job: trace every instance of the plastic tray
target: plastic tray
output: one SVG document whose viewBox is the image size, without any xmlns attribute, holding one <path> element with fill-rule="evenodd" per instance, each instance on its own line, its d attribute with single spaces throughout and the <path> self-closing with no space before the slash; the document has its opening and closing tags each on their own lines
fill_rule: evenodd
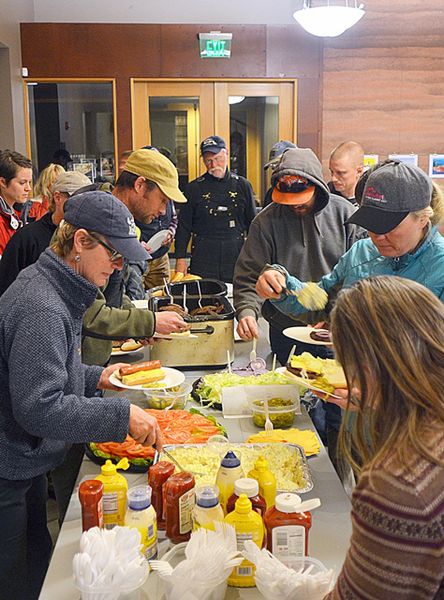
<svg viewBox="0 0 444 600">
<path fill-rule="evenodd" d="M 277 493 L 284 493 L 290 491 L 294 493 L 306 493 L 312 490 L 314 485 L 307 459 L 303 448 L 295 444 L 285 443 L 284 445 L 290 448 L 294 451 L 295 455 L 299 457 L 301 464 L 302 473 L 306 484 L 301 488 L 291 490 L 279 489 L 278 488 Z M 232 443 L 228 441 L 226 445 L 220 445 L 219 453 L 221 457 L 230 449 L 235 452 L 236 448 L 243 447 L 261 448 L 270 446 L 275 447 L 278 445 L 271 443 L 270 444 L 264 443 Z M 176 445 L 165 445 L 166 450 L 170 452 L 177 448 L 197 448 L 202 449 L 202 444 L 178 444 Z M 163 456 L 161 452 L 156 460 L 169 460 L 167 456 Z"/>
</svg>

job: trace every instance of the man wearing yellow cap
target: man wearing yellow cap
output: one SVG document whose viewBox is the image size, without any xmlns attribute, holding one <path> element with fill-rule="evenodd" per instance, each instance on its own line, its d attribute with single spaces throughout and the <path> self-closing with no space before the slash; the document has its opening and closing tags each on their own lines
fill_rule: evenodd
<svg viewBox="0 0 444 600">
<path fill-rule="evenodd" d="M 141 319 L 139 314 L 123 295 L 123 280 L 119 271 L 115 271 L 114 276 L 110 278 L 104 297 L 100 296 L 85 315 L 83 326 L 84 337 L 82 347 L 82 359 L 87 364 L 102 364 L 107 361 L 111 353 L 111 341 L 122 339 L 123 330 L 132 334 L 126 337 L 140 338 L 151 337 L 155 331 L 159 333 L 179 332 L 185 325 L 182 318 L 177 319 L 178 315 L 160 313 L 156 318 L 152 317 L 150 327 L 145 319 Z M 158 152 L 146 149 L 140 149 L 130 154 L 123 170 L 118 177 L 113 194 L 127 206 L 134 218 L 143 223 L 149 223 L 154 219 L 165 214 L 169 202 L 174 201 L 181 203 L 186 202 L 186 198 L 179 189 L 177 170 L 170 160 Z M 121 314 L 111 313 L 109 307 L 122 309 Z M 126 310 L 127 316 L 123 315 Z"/>
<path fill-rule="evenodd" d="M 247 239 L 236 263 L 234 279 L 234 302 L 239 323 L 237 331 L 242 339 L 249 340 L 258 336 L 257 320 L 261 311 L 270 324 L 270 343 L 280 362 L 284 364 L 294 342 L 281 333 L 284 328 L 299 324 L 295 320 L 283 314 L 268 301 L 261 306 L 261 301 L 256 294 L 255 285 L 257 278 L 266 264 L 277 264 L 292 265 L 290 272 L 305 274 L 304 281 L 317 281 L 319 276 L 329 273 L 331 269 L 357 238 L 360 229 L 345 223 L 355 210 L 352 204 L 331 193 L 323 179 L 321 164 L 312 150 L 305 148 L 288 148 L 281 156 L 272 176 L 272 203 L 260 212 L 251 225 Z M 316 353 L 317 346 L 304 347 L 302 343 L 297 351 L 307 350 Z"/>
</svg>

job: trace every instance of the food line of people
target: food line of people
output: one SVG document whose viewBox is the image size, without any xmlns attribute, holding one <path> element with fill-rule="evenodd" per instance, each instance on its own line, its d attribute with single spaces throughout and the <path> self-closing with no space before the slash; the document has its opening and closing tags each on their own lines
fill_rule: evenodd
<svg viewBox="0 0 444 600">
<path fill-rule="evenodd" d="M 373 533 L 362 537 L 358 518 L 367 512 L 366 482 L 374 480 L 378 459 L 384 458 L 393 469 L 382 470 L 382 480 L 393 478 L 396 487 L 405 475 L 399 472 L 397 461 L 413 455 L 416 462 L 431 471 L 433 483 L 442 480 L 442 393 L 436 383 L 442 379 L 442 303 L 435 297 L 442 298 L 442 239 L 433 227 L 432 188 L 430 180 L 418 169 L 393 162 L 375 169 L 366 179 L 361 208 L 348 220 L 368 228 L 370 239 L 356 242 L 333 272 L 335 282 L 351 288 L 340 292 L 331 316 L 335 350 L 346 374 L 349 391 L 334 390 L 349 410 L 351 402 L 358 406 L 357 426 L 351 431 L 358 447 L 358 461 L 350 449 L 346 451 L 356 468 L 364 467 L 355 496 L 353 536 L 371 552 L 373 535 L 384 548 L 385 565 L 397 559 L 387 539 L 395 537 L 405 556 L 420 564 L 419 556 L 406 554 L 404 547 L 415 543 L 422 558 L 432 565 L 426 582 L 419 572 L 415 578 L 407 577 L 409 560 L 398 576 L 404 591 L 420 586 L 424 597 L 439 597 L 442 581 L 442 537 L 439 525 L 443 502 L 428 477 L 425 482 L 422 471 L 414 481 L 417 495 L 426 483 L 432 497 L 421 496 L 422 506 L 439 506 L 428 518 L 428 527 L 436 524 L 438 534 L 431 550 L 427 530 L 420 528 L 413 542 L 401 535 L 411 516 L 401 503 L 407 494 L 404 487 L 401 497 L 389 498 L 384 487 L 378 497 L 397 502 L 398 524 L 396 531 L 377 530 L 377 522 L 384 514 L 383 506 L 365 526 Z M 99 408 L 110 400 L 82 401 L 81 408 L 95 405 L 95 414 L 83 414 L 78 401 L 85 389 L 110 388 L 109 377 L 116 368 L 81 367 L 78 353 L 83 312 L 113 271 L 122 266 L 122 255 L 131 260 L 146 259 L 134 231 L 132 218 L 120 201 L 102 192 L 80 194 L 68 200 L 64 222 L 51 249 L 44 252 L 35 265 L 24 271 L 5 293 L 0 302 L 3 336 L 2 376 L 4 389 L 2 445 L 11 460 L 2 466 L 2 523 L 10 541 L 8 552 L 1 555 L 8 576 L 23 569 L 27 541 L 34 552 L 28 583 L 38 590 L 49 548 L 38 554 L 32 540 L 48 540 L 43 522 L 43 473 L 61 458 L 64 445 L 56 440 L 85 441 L 95 427 L 102 437 L 123 434 L 122 421 L 111 435 L 109 417 L 98 422 Z M 267 269 L 259 278 L 256 291 L 282 311 L 299 316 L 303 312 L 295 297 L 285 291 L 298 291 L 303 284 L 298 278 L 291 278 L 284 269 Z M 155 420 L 124 401 L 113 405 L 133 437 L 147 444 L 155 443 L 158 432 Z M 353 547 L 333 595 L 353 585 L 386 592 L 391 583 L 384 568 L 370 583 L 357 572 L 368 567 L 353 554 Z M 27 371 L 21 360 L 31 339 L 57 340 L 58 344 L 51 344 L 50 361 L 33 359 Z M 414 388 L 420 376 L 419 362 L 428 364 L 435 386 L 425 385 L 430 402 Z M 278 193 L 307 195 L 310 186 L 299 178 Z M 364 360 L 357 365 L 354 353 L 348 354 L 347 346 L 358 346 Z M 395 405 L 394 418 L 384 425 L 383 409 Z M 69 401 L 72 414 L 61 422 L 61 405 Z M 354 306 L 360 306 L 359 319 L 346 321 Z M 388 369 L 394 355 L 407 354 L 395 363 L 400 371 Z M 401 440 L 399 453 L 390 454 L 392 439 Z M 20 511 L 10 510 L 17 497 L 21 497 Z M 406 332 L 411 330 L 412 343 L 403 345 Z M 387 323 L 397 323 L 396 330 L 387 334 Z M 377 266 L 371 274 L 364 266 L 373 262 Z M 327 275 L 319 284 L 328 292 Z M 34 511 L 35 518 L 26 522 L 27 511 Z M 335 318 L 344 320 L 345 326 L 335 326 Z M 410 282 L 413 278 L 422 282 L 426 288 Z M 107 207 L 112 217 L 105 217 L 102 208 Z M 341 302 L 348 307 L 344 314 L 340 312 Z M 347 448 L 347 427 L 342 437 Z M 64 331 L 63 344 L 56 336 Z M 54 382 L 54 372 L 62 375 Z M 407 435 L 401 435 L 408 423 Z M 391 271 L 384 270 L 390 261 Z"/>
</svg>

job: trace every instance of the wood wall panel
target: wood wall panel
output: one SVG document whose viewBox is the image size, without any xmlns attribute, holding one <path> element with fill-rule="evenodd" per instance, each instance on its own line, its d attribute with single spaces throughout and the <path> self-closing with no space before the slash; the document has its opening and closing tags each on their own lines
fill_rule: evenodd
<svg viewBox="0 0 444 600">
<path fill-rule="evenodd" d="M 298 101 L 299 143 L 306 143 L 316 151 L 320 150 L 320 124 L 321 114 L 319 98 L 321 73 L 322 45 L 319 39 L 306 35 L 296 24 L 291 26 L 239 25 L 166 25 L 25 23 L 21 25 L 22 58 L 31 78 L 48 77 L 54 78 L 99 77 L 116 77 L 117 122 L 119 150 L 131 148 L 130 78 L 302 78 L 307 81 L 298 88 L 305 96 Z M 199 59 L 197 33 L 218 30 L 233 33 L 232 59 Z"/>
<path fill-rule="evenodd" d="M 444 153 L 444 20 L 442 3 L 435 0 L 397 0 L 389 3 L 384 0 L 368 0 L 365 4 L 366 15 L 351 31 L 338 38 L 325 41 L 323 61 L 323 108 L 322 153 L 324 165 L 327 172 L 328 156 L 332 148 L 342 141 L 352 139 L 361 143 L 367 153 L 379 154 L 383 158 L 392 153 L 413 153 L 419 155 L 419 166 L 428 171 L 428 153 Z"/>
</svg>

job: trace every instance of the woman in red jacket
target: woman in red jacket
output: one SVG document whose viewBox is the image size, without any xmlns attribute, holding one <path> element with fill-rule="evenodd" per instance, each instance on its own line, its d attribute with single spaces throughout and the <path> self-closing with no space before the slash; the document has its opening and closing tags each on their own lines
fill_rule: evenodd
<svg viewBox="0 0 444 600">
<path fill-rule="evenodd" d="M 19 153 L 11 150 L 0 151 L 0 258 L 7 243 L 14 233 L 22 224 L 20 220 L 19 214 L 14 207 L 15 204 L 24 204 L 27 200 L 32 188 L 32 165 L 31 161 Z"/>
</svg>

